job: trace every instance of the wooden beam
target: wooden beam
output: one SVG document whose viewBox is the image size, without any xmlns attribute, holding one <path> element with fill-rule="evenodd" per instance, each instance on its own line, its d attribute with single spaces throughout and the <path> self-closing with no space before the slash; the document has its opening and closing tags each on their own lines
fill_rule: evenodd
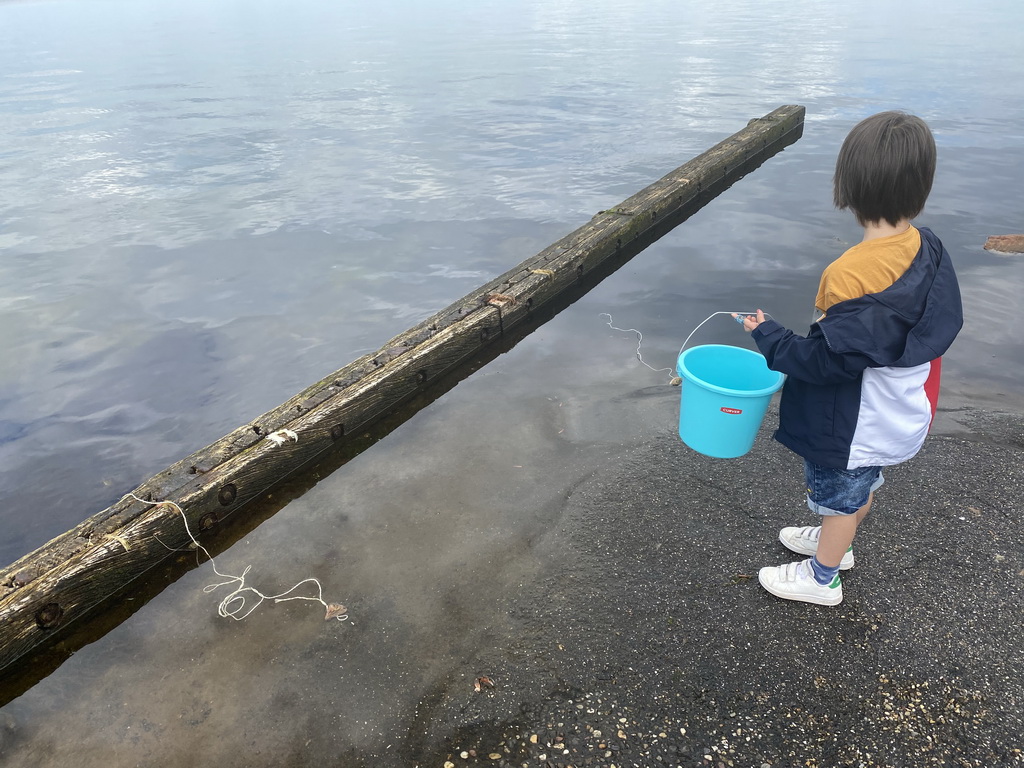
<svg viewBox="0 0 1024 768">
<path fill-rule="evenodd" d="M 151 501 L 172 501 L 181 508 L 198 537 L 295 472 L 343 446 L 390 415 L 410 399 L 431 390 L 490 347 L 500 345 L 517 327 L 542 323 L 559 300 L 613 270 L 693 214 L 737 180 L 801 136 L 805 109 L 799 106 L 784 106 L 759 119 L 618 205 L 600 213 L 582 227 L 369 354 L 354 361 L 274 409 L 152 477 L 133 490 L 134 496 Z M 121 500 L 0 571 L 0 669 L 7 667 L 34 647 L 58 636 L 60 630 L 171 554 L 169 549 L 190 544 L 179 514 L 171 507 Z"/>
</svg>

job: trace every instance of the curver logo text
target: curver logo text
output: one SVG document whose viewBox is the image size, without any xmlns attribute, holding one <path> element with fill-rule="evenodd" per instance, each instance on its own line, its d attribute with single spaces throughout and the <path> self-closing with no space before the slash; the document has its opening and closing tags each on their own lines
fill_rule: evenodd
<svg viewBox="0 0 1024 768">
<path fill-rule="evenodd" d="M 743 410 L 733 408 L 725 407 L 720 408 L 721 412 L 731 414 L 741 414 Z"/>
</svg>

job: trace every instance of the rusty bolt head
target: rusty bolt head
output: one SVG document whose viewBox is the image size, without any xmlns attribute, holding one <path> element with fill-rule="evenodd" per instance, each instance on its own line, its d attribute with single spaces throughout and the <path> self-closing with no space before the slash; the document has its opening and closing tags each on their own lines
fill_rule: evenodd
<svg viewBox="0 0 1024 768">
<path fill-rule="evenodd" d="M 36 613 L 35 617 L 38 626 L 43 629 L 52 629 L 58 626 L 63 618 L 64 612 L 60 605 L 54 602 L 43 605 Z"/>
<path fill-rule="evenodd" d="M 229 483 L 221 488 L 218 494 L 218 501 L 223 506 L 228 506 L 234 501 L 237 495 L 237 487 L 233 484 Z"/>
<path fill-rule="evenodd" d="M 215 513 L 211 512 L 201 516 L 198 524 L 199 530 L 204 532 L 210 530 L 220 521 Z"/>
</svg>

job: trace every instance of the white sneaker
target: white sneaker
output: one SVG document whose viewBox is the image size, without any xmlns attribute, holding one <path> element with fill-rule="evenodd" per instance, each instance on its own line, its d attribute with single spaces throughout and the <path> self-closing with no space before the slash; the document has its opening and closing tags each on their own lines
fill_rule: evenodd
<svg viewBox="0 0 1024 768">
<path fill-rule="evenodd" d="M 779 539 L 782 544 L 792 551 L 802 555 L 815 556 L 821 531 L 821 526 L 806 527 L 784 527 L 779 534 Z M 855 564 L 855 558 L 851 547 L 843 556 L 839 565 L 840 570 L 847 570 L 853 568 Z"/>
<path fill-rule="evenodd" d="M 780 598 L 805 602 L 828 606 L 835 606 L 842 602 L 843 597 L 841 579 L 837 573 L 830 584 L 822 585 L 815 580 L 809 558 L 808 559 L 774 567 L 766 567 L 759 570 L 759 582 L 770 593 Z"/>
</svg>

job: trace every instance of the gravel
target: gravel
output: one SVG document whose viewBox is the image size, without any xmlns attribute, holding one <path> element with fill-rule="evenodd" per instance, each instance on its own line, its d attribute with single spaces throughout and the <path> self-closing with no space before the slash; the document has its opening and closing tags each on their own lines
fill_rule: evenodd
<svg viewBox="0 0 1024 768">
<path fill-rule="evenodd" d="M 778 600 L 759 588 L 756 569 L 795 559 L 776 541 L 779 526 L 815 522 L 802 500 L 800 460 L 764 436 L 744 458 L 721 462 L 693 453 L 671 434 L 660 434 L 614 459 L 571 492 L 555 525 L 534 543 L 533 557 L 543 564 L 542 575 L 496 605 L 517 630 L 507 647 L 481 649 L 465 679 L 449 679 L 420 710 L 425 732 L 408 764 L 420 766 L 700 766 L 727 767 L 942 766 L 989 768 L 1024 765 L 1024 640 L 1024 533 L 1020 524 L 1024 491 L 1024 416 L 975 410 L 945 414 L 943 434 L 931 437 L 917 459 L 892 469 L 856 542 L 857 567 L 843 574 L 845 601 L 835 609 Z M 486 674 L 495 685 L 475 692 L 472 680 Z"/>
</svg>

